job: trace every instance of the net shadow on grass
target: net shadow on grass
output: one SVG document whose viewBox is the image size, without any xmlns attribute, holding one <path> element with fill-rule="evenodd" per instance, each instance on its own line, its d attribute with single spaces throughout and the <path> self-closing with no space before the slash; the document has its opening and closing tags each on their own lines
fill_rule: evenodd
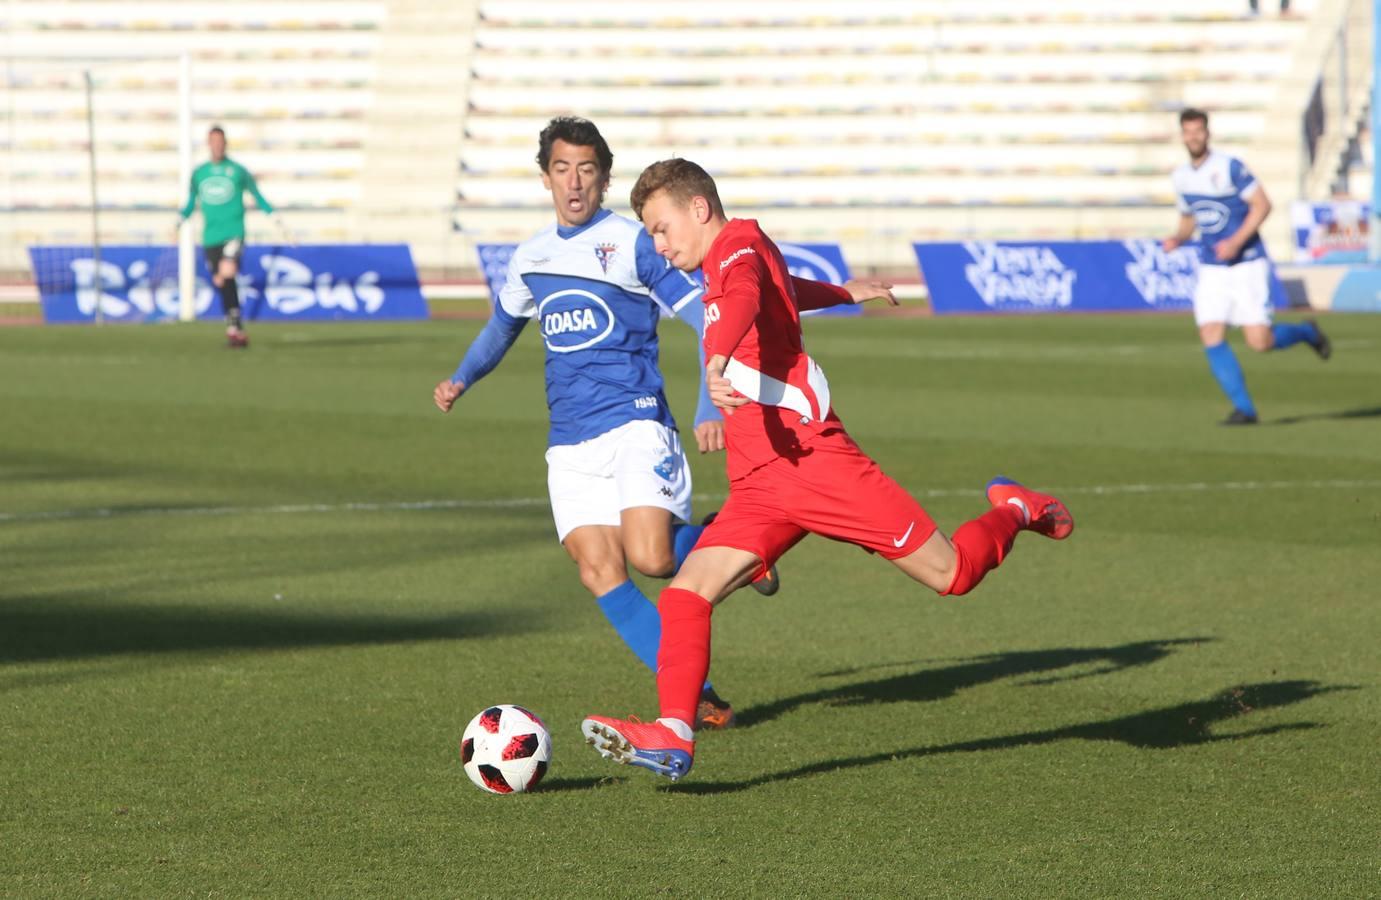
<svg viewBox="0 0 1381 900">
<path fill-rule="evenodd" d="M 1014 749 L 1073 739 L 1121 743 L 1140 749 L 1160 750 L 1240 740 L 1286 732 L 1326 727 L 1317 722 L 1298 722 L 1266 726 L 1236 733 L 1214 734 L 1215 727 L 1257 711 L 1287 706 L 1324 694 L 1357 688 L 1349 686 L 1328 686 L 1312 680 L 1290 680 L 1233 686 L 1204 700 L 1065 727 L 825 761 L 737 782 L 678 785 L 677 790 L 699 794 L 731 793 L 768 784 L 902 760 L 959 753 Z"/>
<path fill-rule="evenodd" d="M 1071 648 L 1005 652 L 957 660 L 952 665 L 909 672 L 885 678 L 810 691 L 738 710 L 735 727 L 746 728 L 770 721 L 801 706 L 820 703 L 845 706 L 881 703 L 945 700 L 963 689 L 1008 678 L 1027 676 L 1029 685 L 1048 684 L 1108 674 L 1155 663 L 1182 647 L 1213 642 L 1213 638 L 1193 637 L 1136 642 L 1107 647 Z M 829 673 L 821 677 L 852 675 L 867 670 L 858 668 Z"/>
<path fill-rule="evenodd" d="M 266 650 L 462 639 L 521 633 L 525 628 L 520 617 L 473 612 L 430 617 L 369 614 L 316 614 L 247 607 L 170 607 L 166 605 L 105 602 L 98 604 L 49 599 L 42 601 L 0 601 L 0 665 L 119 655 L 234 650 Z"/>
<path fill-rule="evenodd" d="M 1381 406 L 1345 410 L 1284 417 L 1270 421 L 1269 425 L 1292 425 L 1315 421 L 1343 420 L 1381 418 Z"/>
</svg>

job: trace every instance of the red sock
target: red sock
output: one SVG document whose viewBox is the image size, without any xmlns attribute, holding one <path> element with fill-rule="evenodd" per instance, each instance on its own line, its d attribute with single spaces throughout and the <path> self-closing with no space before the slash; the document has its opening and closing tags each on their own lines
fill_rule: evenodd
<svg viewBox="0 0 1381 900">
<path fill-rule="evenodd" d="M 958 558 L 954 579 L 942 595 L 963 595 L 976 587 L 988 571 L 998 566 L 1010 550 L 1016 535 L 1026 524 L 1021 511 L 1012 504 L 1000 504 L 981 516 L 962 525 L 954 534 L 952 540 Z"/>
<path fill-rule="evenodd" d="M 709 669 L 712 606 L 704 597 L 687 590 L 668 588 L 661 592 L 658 603 L 661 621 L 661 637 L 658 657 L 657 680 L 661 717 L 679 719 L 693 726 L 700 695 Z"/>
</svg>

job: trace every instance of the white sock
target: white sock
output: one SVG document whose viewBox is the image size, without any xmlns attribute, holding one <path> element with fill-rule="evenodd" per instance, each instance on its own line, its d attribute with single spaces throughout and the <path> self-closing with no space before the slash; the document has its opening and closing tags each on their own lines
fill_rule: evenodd
<svg viewBox="0 0 1381 900">
<path fill-rule="evenodd" d="M 1029 524 L 1031 519 L 1029 510 L 1024 502 L 1019 497 L 1011 497 L 1006 502 L 1017 507 L 1022 513 L 1025 524 Z"/>
<path fill-rule="evenodd" d="M 656 721 L 670 730 L 683 740 L 694 741 L 694 732 L 692 726 L 685 721 L 673 718 L 658 718 Z"/>
</svg>

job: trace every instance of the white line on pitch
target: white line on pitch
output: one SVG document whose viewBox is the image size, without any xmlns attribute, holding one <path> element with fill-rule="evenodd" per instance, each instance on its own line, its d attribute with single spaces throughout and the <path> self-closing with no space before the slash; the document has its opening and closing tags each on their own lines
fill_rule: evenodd
<svg viewBox="0 0 1381 900">
<path fill-rule="evenodd" d="M 9 513 L 0 512 L 0 523 L 80 519 L 108 519 L 145 516 L 168 517 L 198 517 L 248 515 L 277 515 L 354 512 L 433 511 L 476 509 L 514 509 L 546 506 L 549 502 L 545 496 L 484 499 L 438 499 L 410 501 L 282 504 L 263 506 L 215 506 L 181 507 L 160 506 L 72 509 Z M 1312 489 L 1327 490 L 1369 490 L 1381 488 L 1381 480 L 1284 480 L 1278 481 L 1253 481 L 1123 484 L 1080 486 L 1051 489 L 1057 495 L 1098 495 L 1226 492 L 1235 491 Z M 920 498 L 982 496 L 984 492 L 979 489 L 934 489 L 912 492 Z M 697 501 L 723 501 L 724 495 L 694 495 Z"/>
</svg>

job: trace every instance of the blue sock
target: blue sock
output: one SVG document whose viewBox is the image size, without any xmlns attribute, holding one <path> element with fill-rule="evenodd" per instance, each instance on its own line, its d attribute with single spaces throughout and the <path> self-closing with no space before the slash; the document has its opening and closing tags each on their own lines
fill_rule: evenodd
<svg viewBox="0 0 1381 900">
<path fill-rule="evenodd" d="M 1204 349 L 1211 371 L 1224 393 L 1237 410 L 1252 416 L 1257 414 L 1246 386 L 1245 377 L 1238 361 L 1230 346 L 1225 342 Z"/>
<path fill-rule="evenodd" d="M 1301 342 L 1314 343 L 1317 339 L 1317 328 L 1311 323 L 1277 323 L 1272 326 L 1274 341 L 1273 350 L 1282 350 Z"/>
<path fill-rule="evenodd" d="M 657 672 L 657 658 L 660 642 L 660 616 L 656 606 L 648 599 L 630 579 L 597 599 L 599 606 L 610 623 L 633 653 L 653 672 Z M 704 687 L 709 688 L 711 683 L 707 680 Z"/>
<path fill-rule="evenodd" d="M 672 529 L 673 550 L 675 559 L 675 566 L 678 572 L 686 558 L 690 553 L 699 537 L 704 530 L 704 526 L 685 524 L 673 524 Z"/>
</svg>

